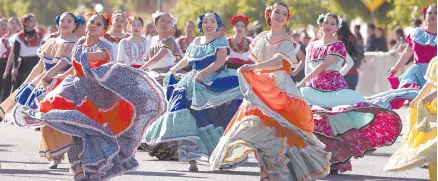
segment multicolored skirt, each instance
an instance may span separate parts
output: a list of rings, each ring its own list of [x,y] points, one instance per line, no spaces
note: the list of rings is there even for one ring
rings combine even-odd
[[[160,86],[143,72],[122,64],[112,62],[90,70],[93,76],[70,76],[63,80],[54,83],[54,87],[41,102],[39,111],[23,106],[17,106],[12,110],[16,123],[23,126],[36,125],[43,125],[48,126],[62,133],[74,136],[69,153],[69,159],[73,167],[79,163],[84,170],[87,178],[95,180],[106,180],[118,175],[134,170],[138,167],[138,163],[134,156],[146,126],[160,116],[164,111],[166,106],[163,93]]]
[[[330,165],[330,153],[323,150],[325,146],[312,134],[314,126],[312,112],[309,106],[303,98],[290,77],[285,71],[277,71],[270,73],[265,73],[243,72],[239,71],[239,77],[240,87],[245,97],[244,101],[228,126],[224,134],[210,158],[211,169],[234,168],[247,160],[249,154],[254,153],[262,169],[268,173],[270,180],[315,180],[324,177],[329,173]]]
[[[224,70],[216,71],[206,77],[201,83],[193,81],[197,71],[193,70],[185,74],[182,79],[178,81],[174,75],[169,74],[164,80],[164,87],[166,87],[166,97],[168,101],[168,109],[165,114],[147,128],[145,135],[144,142],[150,146],[154,146],[159,144],[177,142],[178,146],[177,150],[180,161],[189,161],[196,160],[208,162],[209,157],[216,146],[226,127],[236,112],[241,102],[242,95],[238,86],[238,80],[235,70],[225,69]]]
[[[399,78],[400,83],[397,89],[386,91],[370,97],[366,99],[371,103],[385,108],[389,110],[401,108],[406,100],[410,101],[414,99],[419,93],[421,88],[426,84],[425,76],[428,65],[427,63],[418,63],[413,65],[401,76]]]
[[[395,142],[401,131],[402,125],[400,117],[394,112],[372,104],[368,102],[360,95],[355,91],[348,89],[348,86],[343,77],[336,71],[325,71],[310,81],[301,91],[305,99],[310,103],[314,115],[315,127],[315,132],[317,136],[326,146],[325,150],[333,153],[330,162],[332,163],[331,170],[338,170],[342,172],[348,171],[352,169],[350,161],[350,157],[363,157],[365,152],[373,150],[379,147],[392,145]]]

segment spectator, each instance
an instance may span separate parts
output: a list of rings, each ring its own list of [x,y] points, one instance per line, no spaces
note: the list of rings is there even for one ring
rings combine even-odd
[[[375,40],[376,45],[374,50],[370,50],[373,51],[388,52],[388,49],[387,42],[386,38],[384,34],[384,30],[381,28],[377,28],[375,35],[376,39]]]
[[[363,38],[360,32],[361,26],[359,25],[355,25],[354,30],[354,36],[355,36],[357,41],[356,43],[363,46]]]
[[[48,35],[53,34],[51,33],[55,33],[59,30],[58,29],[57,27],[52,25],[53,26],[49,26],[48,29]]]
[[[8,26],[7,28],[8,22],[9,21],[5,18],[0,18],[0,37],[1,37],[7,33],[8,31]]]
[[[145,38],[149,40],[150,41],[154,35],[155,36],[158,35],[158,32],[155,26],[151,23],[150,23],[146,25],[145,30]]]
[[[336,34],[337,34],[337,38],[344,43],[347,52],[350,56],[354,63],[353,67],[348,71],[344,77],[350,89],[355,90],[358,83],[359,75],[357,70],[360,66],[364,59],[364,50],[362,45],[358,44],[357,45],[357,40],[356,38],[351,31],[349,27],[347,22],[343,21],[342,24],[341,28],[339,28]]]
[[[392,49],[396,48],[397,42],[395,39],[391,39],[393,40],[390,40],[389,45],[390,45],[390,49]]]
[[[422,25],[422,21],[419,19],[415,19],[417,20],[414,20],[413,24],[415,28],[421,27]]]
[[[227,27],[223,24],[222,23],[219,31],[219,36],[224,37],[225,37],[226,28]]]
[[[303,31],[301,32],[300,41],[301,47],[300,47],[304,54],[306,54],[306,50],[305,50],[307,46],[310,42],[311,38],[307,33],[308,32]]]
[[[290,34],[295,42],[300,42],[300,33],[299,35],[298,31],[294,30],[292,31],[291,29],[291,34]]]
[[[376,37],[374,32],[375,30],[375,26],[374,24],[370,24],[369,23],[367,32],[368,34],[367,41],[365,49],[367,51],[375,51],[376,47]]]

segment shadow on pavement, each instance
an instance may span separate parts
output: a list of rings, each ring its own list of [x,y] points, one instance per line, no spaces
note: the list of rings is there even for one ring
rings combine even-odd
[[[0,147],[15,147],[17,145],[5,144],[0,144]]]
[[[187,172],[194,173],[211,174],[220,174],[233,175],[250,176],[259,176],[259,172],[240,171],[224,170],[205,171],[192,172],[188,171],[176,170],[168,170],[166,171],[178,172],[189,173]]]
[[[194,178],[208,178],[206,177],[201,177],[191,176],[187,176],[184,174],[179,173],[163,172],[156,172],[140,171],[137,171],[133,172],[129,172],[124,174],[124,175],[128,175],[147,176],[160,176],[173,177],[177,177]]]
[[[385,157],[391,157],[392,155],[392,153],[379,153],[373,152],[375,153],[367,153],[366,155],[372,156]]]
[[[323,181],[338,181],[342,180],[347,181],[364,181],[368,180],[383,181],[428,181],[428,179],[424,179],[408,178],[389,177],[368,176],[364,175],[347,174],[341,175],[328,175],[327,177],[320,179]]]
[[[60,174],[47,171],[41,170],[32,170],[14,169],[1,169],[0,172],[2,174],[10,174],[15,176],[17,174],[22,175],[26,174],[27,175],[36,175],[40,174],[47,175],[60,175],[64,176],[66,174]]]
[[[0,160],[0,163],[10,163],[25,164],[47,164],[48,166],[49,162],[27,162],[13,161],[8,161]]]

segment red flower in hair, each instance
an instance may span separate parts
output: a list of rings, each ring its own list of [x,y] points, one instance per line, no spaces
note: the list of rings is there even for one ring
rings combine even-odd
[[[95,9],[96,9],[96,6],[94,6],[93,11],[86,14],[87,17],[90,17],[94,15],[95,14],[103,15],[101,16],[108,21],[108,25],[104,32],[104,34],[108,31],[112,24],[112,19],[110,15],[104,11],[103,14],[99,14]]]
[[[249,22],[249,17],[242,15],[236,15],[238,16],[233,16],[230,21],[231,24],[234,25],[239,21],[243,21],[246,25],[249,25],[250,21]]]
[[[427,12],[427,10],[429,6],[427,6],[423,8],[421,14],[422,12],[422,14],[424,18]]]

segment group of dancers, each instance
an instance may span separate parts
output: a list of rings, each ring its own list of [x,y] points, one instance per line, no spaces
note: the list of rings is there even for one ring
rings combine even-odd
[[[348,72],[352,62],[343,43],[335,35],[343,21],[332,13],[320,15],[317,21],[322,33],[321,38],[307,46],[305,58],[299,43],[293,41],[285,29],[292,14],[286,3],[278,2],[266,8],[265,17],[269,30],[261,33],[253,39],[245,36],[250,19],[242,14],[230,19],[235,35],[227,39],[219,34],[223,21],[217,13],[206,13],[199,16],[196,23],[186,22],[187,35],[175,40],[170,33],[178,20],[170,14],[158,11],[151,16],[158,35],[153,37],[142,37],[143,21],[139,16],[125,18],[124,12],[118,10],[111,15],[104,12],[93,11],[87,14],[88,19],[66,12],[56,18],[59,33],[43,42],[42,34],[35,31],[36,17],[28,13],[23,19],[24,30],[13,36],[14,26],[11,22],[10,34],[4,35],[0,51],[3,56],[2,63],[6,62],[6,68],[12,67],[12,74],[21,86],[1,104],[3,119],[23,127],[41,127],[40,155],[51,161],[49,167],[55,170],[67,152],[75,180],[105,180],[136,169],[140,165],[135,158],[136,149],[141,149],[158,158],[188,162],[189,171],[198,171],[197,163],[207,162],[213,169],[232,169],[247,161],[250,154],[254,154],[260,165],[260,180],[316,180],[330,173],[335,174],[352,170],[351,157],[358,158],[381,147],[392,145],[400,134],[402,126],[401,119],[392,109],[405,100],[410,100],[410,130],[400,148],[391,158],[385,169],[396,171],[429,164],[431,179],[436,179],[436,59],[432,60],[436,55],[436,5],[428,6],[423,12],[427,25],[414,30],[407,38],[409,46],[392,71],[396,73],[413,54],[416,62],[401,78],[399,88],[365,99],[357,91],[350,90],[341,72]],[[305,66],[306,77],[297,84],[291,79],[292,70]],[[75,33],[82,25],[86,36],[78,37]],[[200,33],[200,37],[193,36],[196,27]],[[127,25],[130,33],[123,32]]]

